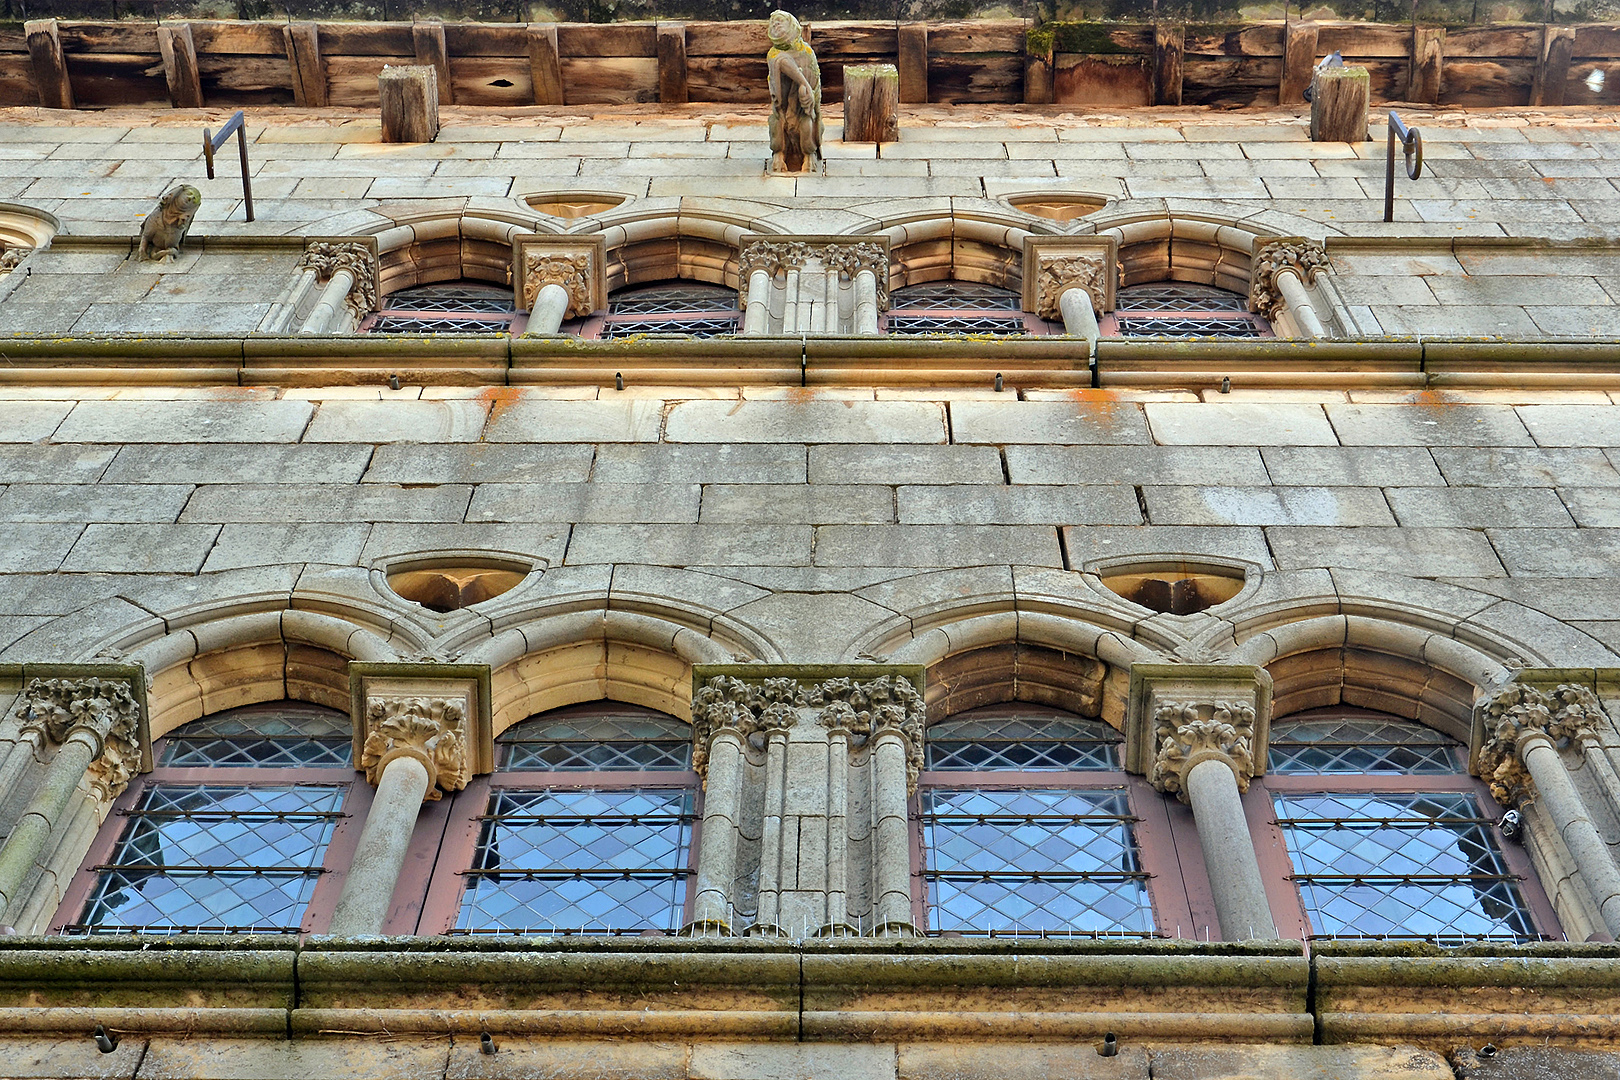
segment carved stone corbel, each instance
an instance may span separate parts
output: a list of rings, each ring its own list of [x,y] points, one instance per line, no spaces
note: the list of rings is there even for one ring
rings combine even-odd
[[[1576,684],[1561,684],[1548,691],[1514,681],[1482,697],[1475,705],[1475,725],[1480,737],[1474,765],[1480,777],[1488,783],[1498,803],[1514,808],[1536,797],[1536,787],[1523,756],[1527,741],[1540,737],[1558,747],[1572,744],[1579,748],[1595,738],[1598,725],[1608,717],[1594,691]]]
[[[0,251],[0,274],[9,273],[21,264],[24,258],[31,253],[32,249],[19,247],[8,247]]]
[[[569,295],[565,318],[580,318],[607,306],[607,293],[605,279],[605,236],[581,237],[529,233],[515,235],[513,242],[513,272],[514,300],[520,310],[532,312],[539,293],[547,285],[558,285]]]
[[[62,744],[79,731],[91,738],[95,755],[86,773],[88,786],[98,799],[109,802],[123,792],[135,774],[151,768],[150,741],[144,709],[144,676],[139,668],[127,668],[131,675],[34,678],[29,681],[13,711],[19,723],[19,733],[37,746]]]
[[[1113,310],[1119,275],[1117,238],[1110,236],[1029,236],[1024,239],[1023,308],[1044,319],[1061,318],[1060,304],[1063,293],[1076,288],[1084,290],[1091,299],[1094,312],[1099,315]]]
[[[1266,242],[1254,254],[1251,265],[1251,278],[1248,302],[1250,310],[1269,320],[1274,319],[1278,311],[1287,306],[1277,282],[1277,274],[1286,271],[1295,272],[1306,286],[1311,285],[1319,272],[1328,267],[1328,258],[1322,243],[1302,237],[1287,237]]]
[[[318,281],[324,284],[341,271],[348,273],[353,281],[344,300],[345,306],[356,319],[363,318],[376,308],[380,287],[380,263],[372,245],[353,241],[312,240],[307,243],[298,268],[314,270]]]
[[[1254,706],[1243,702],[1214,700],[1198,702],[1161,702],[1155,707],[1153,721],[1157,750],[1148,779],[1157,789],[1188,802],[1186,775],[1200,762],[1214,758],[1221,760],[1231,767],[1240,791],[1246,791],[1254,773],[1253,747],[1256,716]]]
[[[351,715],[355,725],[354,759],[375,786],[389,762],[402,756],[417,759],[429,774],[426,801],[439,800],[442,792],[463,789],[471,777],[493,770],[493,739],[490,715],[488,668],[480,665],[358,663],[350,663]]]

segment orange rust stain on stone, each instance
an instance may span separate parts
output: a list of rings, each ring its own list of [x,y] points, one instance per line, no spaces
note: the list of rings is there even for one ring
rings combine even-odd
[[[492,422],[499,418],[508,408],[519,401],[522,395],[522,389],[514,387],[490,386],[481,388],[476,391],[475,399],[490,403],[490,409],[488,421]]]

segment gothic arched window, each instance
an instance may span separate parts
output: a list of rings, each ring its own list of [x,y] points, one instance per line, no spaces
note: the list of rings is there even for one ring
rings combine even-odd
[[[351,767],[351,721],[346,714],[314,705],[288,701],[235,708],[183,725],[154,744],[155,770],[136,779],[114,804],[64,902],[55,929],[67,933],[132,932],[319,932],[325,928],[372,792]]]
[[[919,785],[922,856],[920,874],[929,931],[970,935],[1152,935],[1158,927],[1194,929],[1180,874],[1154,875],[1148,864],[1174,865],[1170,825],[1165,799],[1121,768],[1121,735],[1105,723],[1046,706],[1010,703],[972,709],[931,725],[926,735],[924,771]]]
[[[691,726],[661,712],[616,702],[595,702],[549,711],[513,726],[497,738],[495,774],[457,794],[420,932],[536,934],[632,934],[677,931],[686,922],[698,783],[692,768]],[[466,868],[460,875],[443,873],[445,866]]]
[[[1392,938],[1454,943],[1471,940],[1526,941],[1555,932],[1556,919],[1521,847],[1503,841],[1496,825],[1497,809],[1482,784],[1467,774],[1466,748],[1444,734],[1413,721],[1362,709],[1332,707],[1300,713],[1272,723],[1264,791],[1270,796],[1276,838],[1285,845],[1287,865],[1273,864],[1273,876],[1288,878],[1300,906],[1293,912],[1277,912],[1282,934],[1312,938]],[[1259,844],[1263,859],[1277,844]]]
[[[728,287],[681,279],[626,287],[612,291],[606,311],[565,325],[563,330],[585,338],[615,339],[642,335],[674,335],[698,338],[726,337],[737,333],[741,320],[736,291]]]

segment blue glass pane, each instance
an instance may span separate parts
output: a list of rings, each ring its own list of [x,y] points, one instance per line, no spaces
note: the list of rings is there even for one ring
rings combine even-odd
[[[623,713],[567,715],[549,714],[517,724],[499,736],[501,769],[511,771],[606,771],[689,770],[691,766],[691,726],[674,718],[650,712],[627,711]]]
[[[1117,770],[1119,734],[1105,723],[1057,713],[1003,714],[998,710],[992,714],[972,713],[931,725],[927,734],[927,768],[931,770],[1007,770],[1012,771]]]
[[[1441,733],[1415,722],[1369,718],[1331,718],[1280,721],[1273,726],[1269,743],[1268,768],[1278,774],[1363,774],[1386,775],[1427,774],[1455,774],[1464,771],[1460,744]]]
[[[160,741],[158,765],[177,767],[349,767],[352,749],[351,722],[346,714],[310,705],[290,703],[276,708],[253,707],[234,709],[182,725]]]

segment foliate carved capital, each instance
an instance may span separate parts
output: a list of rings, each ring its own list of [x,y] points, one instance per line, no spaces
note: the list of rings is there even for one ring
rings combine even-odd
[[[872,272],[876,282],[878,310],[887,310],[889,303],[888,279],[889,275],[889,253],[881,244],[868,242],[843,245],[831,245],[821,251],[822,260],[829,270],[845,277],[852,279],[863,270]]]
[[[1162,702],[1155,708],[1153,719],[1157,751],[1149,778],[1157,789],[1187,802],[1186,783],[1187,775],[1193,767],[1204,760],[1220,759],[1232,768],[1240,790],[1245,791],[1254,774],[1253,748],[1255,732],[1256,710],[1248,703],[1236,701],[1207,701],[1203,702]]]
[[[23,733],[35,732],[51,743],[61,744],[78,731],[92,736],[97,754],[87,773],[91,791],[100,799],[110,801],[126,788],[130,779],[141,769],[143,753],[141,742],[140,705],[126,679],[82,678],[34,678],[27,684],[14,710]]]
[[[745,281],[756,271],[762,270],[773,277],[793,269],[802,269],[811,257],[811,250],[808,244],[797,241],[755,241],[742,248],[739,260],[739,279]]]
[[[557,285],[568,293],[569,301],[565,316],[575,318],[582,317],[592,312],[590,283],[591,269],[589,253],[553,254],[529,250],[525,255],[522,310],[532,311],[540,290],[548,285]]]
[[[464,789],[473,770],[468,755],[467,718],[461,701],[445,698],[403,697],[373,699],[368,702],[366,714],[367,729],[359,762],[373,786],[378,784],[388,763],[399,757],[413,757],[426,768],[430,778],[426,801],[441,799],[441,792]]]
[[[923,745],[926,709],[923,697],[911,680],[902,675],[883,675],[868,681],[842,677],[825,680],[809,689],[809,704],[820,707],[816,721],[831,731],[846,731],[857,745],[884,734],[896,734],[902,739],[906,750],[908,789],[914,791],[923,763]]]
[[[1522,757],[1527,740],[1541,735],[1556,746],[1573,744],[1579,746],[1595,738],[1599,723],[1608,717],[1594,691],[1576,684],[1561,684],[1549,692],[1518,682],[1508,684],[1481,698],[1475,705],[1476,725],[1483,735],[1477,762],[1480,775],[1491,787],[1493,796],[1503,805],[1515,807],[1534,797],[1535,787]]]
[[[356,317],[362,317],[375,309],[379,292],[380,264],[376,255],[366,244],[322,241],[312,241],[307,246],[299,264],[300,269],[313,270],[321,283],[329,281],[336,273],[347,271],[354,281],[345,299],[345,304]]]
[[[1100,315],[1106,310],[1107,280],[1109,269],[1102,255],[1074,255],[1058,258],[1043,259],[1039,262],[1036,315],[1044,319],[1061,318],[1060,301],[1064,292],[1076,288],[1084,290],[1089,297],[1094,311]]]
[[[1288,237],[1267,242],[1253,255],[1248,308],[1269,320],[1286,305],[1277,284],[1277,275],[1284,271],[1294,271],[1307,286],[1312,283],[1319,272],[1329,265],[1324,246],[1320,242],[1298,237]]]

